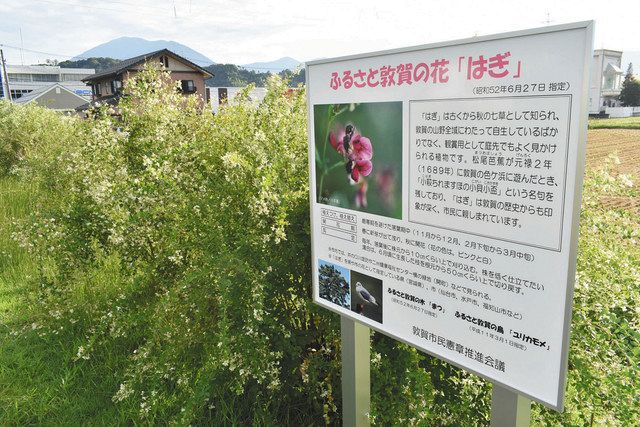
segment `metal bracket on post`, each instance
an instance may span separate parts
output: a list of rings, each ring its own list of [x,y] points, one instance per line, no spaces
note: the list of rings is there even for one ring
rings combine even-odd
[[[369,415],[370,411],[370,328],[344,316],[341,316],[342,371],[342,395],[343,427],[358,427],[370,425]]]
[[[491,402],[491,427],[528,427],[530,424],[530,419],[531,401],[517,393],[504,388],[494,383],[493,388]]]

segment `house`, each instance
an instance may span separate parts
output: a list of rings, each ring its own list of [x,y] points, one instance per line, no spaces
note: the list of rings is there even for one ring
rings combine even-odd
[[[170,72],[172,80],[180,82],[182,91],[185,95],[199,95],[205,100],[205,80],[214,76],[201,67],[187,59],[176,54],[167,49],[163,49],[124,60],[111,68],[99,72],[83,79],[86,85],[91,87],[93,101],[97,101],[114,104],[120,96],[125,81],[134,74],[142,70],[144,65],[151,62],[155,62]]]
[[[23,95],[15,101],[18,104],[22,104],[35,103],[41,106],[49,108],[54,110],[66,112],[73,111],[80,106],[87,102],[85,98],[59,83],[55,83],[31,91],[30,93]]]
[[[605,49],[594,50],[590,86],[589,107],[589,114],[596,114],[604,113],[607,107],[619,107],[621,104],[618,98],[621,91],[621,87],[624,76],[624,72],[621,67],[622,53],[623,52]]]
[[[44,88],[48,88],[57,83],[78,95],[85,97],[85,103],[90,100],[91,92],[81,80],[95,73],[95,69],[63,68],[59,66],[43,65],[13,65],[7,64],[6,67],[12,100],[16,100],[25,95],[35,91],[40,91]],[[4,93],[5,85],[0,85],[0,98],[4,98]]]

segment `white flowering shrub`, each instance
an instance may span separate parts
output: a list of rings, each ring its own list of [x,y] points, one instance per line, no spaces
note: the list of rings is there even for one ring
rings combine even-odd
[[[306,109],[303,90],[289,90],[284,82],[273,77],[263,103],[236,102],[214,116],[204,110],[200,99],[182,97],[167,74],[150,68],[126,81],[125,96],[117,108],[100,107],[85,121],[57,116],[38,108],[23,109],[0,104],[0,139],[2,146],[2,166],[22,179],[39,183],[44,196],[30,216],[15,228],[14,237],[36,258],[39,269],[24,306],[29,320],[20,333],[59,339],[62,346],[73,346],[69,364],[109,374],[99,383],[128,423],[174,424],[299,425],[339,424],[341,419],[339,318],[311,302]],[[562,417],[536,408],[533,416],[541,422],[603,423],[640,419],[631,396],[638,391],[638,292],[638,220],[620,211],[603,210],[594,204],[599,191],[631,191],[620,178],[589,177],[583,220],[567,411]],[[379,425],[485,425],[489,415],[489,388],[484,381],[376,333],[372,339],[372,423]],[[28,121],[33,117],[32,132],[20,134],[15,123]]]
[[[106,352],[119,354],[118,387],[112,390],[112,401],[130,411],[130,419],[185,424],[222,419],[237,423],[286,424],[335,423],[340,419],[339,328],[335,316],[313,306],[310,296],[310,268],[306,112],[303,90],[291,90],[277,77],[270,81],[268,97],[257,107],[248,101],[235,103],[214,116],[202,110],[201,100],[181,96],[166,73],[149,69],[126,82],[125,96],[116,109],[102,106],[84,123],[65,124],[74,135],[48,149],[48,161],[27,157],[17,169],[22,177],[55,175],[55,185],[43,179],[51,200],[27,220],[15,236],[38,257],[42,269],[36,291],[38,304],[33,315],[40,319],[38,330],[41,335],[73,329],[79,338],[73,363],[102,363]],[[399,367],[404,388],[419,384],[428,391],[428,373],[409,373]],[[407,408],[413,397],[407,392],[402,399],[396,399],[398,408]],[[412,368],[418,368],[416,352],[403,347],[395,352],[412,354]]]
[[[18,105],[0,99],[0,157],[0,178],[15,171],[15,167],[22,161],[40,159],[42,163],[46,163],[46,159],[53,155],[52,150],[63,149],[65,141],[76,136],[80,124],[71,117],[63,116],[52,110],[42,108],[34,104]],[[47,170],[42,166],[41,171]]]

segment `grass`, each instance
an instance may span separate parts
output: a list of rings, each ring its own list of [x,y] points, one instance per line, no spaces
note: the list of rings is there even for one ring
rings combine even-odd
[[[1,179],[0,184],[0,324],[4,327],[15,312],[17,297],[25,285],[25,280],[36,266],[27,253],[23,250],[11,239],[12,225],[13,219],[25,216],[30,208],[32,189],[29,185],[12,179]]]
[[[9,178],[0,178],[0,344],[0,425],[76,425],[89,421],[94,425],[127,424],[111,400],[111,396],[118,387],[113,373],[119,369],[117,355],[105,352],[99,360],[73,362],[78,347],[73,331],[63,331],[55,337],[42,338],[36,329],[20,335],[12,335],[11,331],[24,326],[31,330],[28,307],[29,300],[25,298],[36,279],[33,273],[39,271],[34,259],[11,239],[13,221],[26,216],[33,207],[35,189],[32,185]]]
[[[590,129],[640,129],[640,117],[629,117],[627,118],[590,119],[589,118],[588,127]]]

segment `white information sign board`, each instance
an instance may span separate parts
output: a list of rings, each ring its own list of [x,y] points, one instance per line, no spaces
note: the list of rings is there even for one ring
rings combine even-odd
[[[464,40],[311,62],[307,64],[314,298],[316,303],[560,411],[564,395],[582,180],[586,142],[587,97],[592,46],[593,22],[584,22]]]

